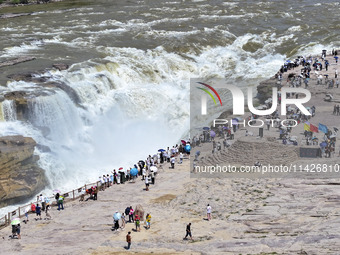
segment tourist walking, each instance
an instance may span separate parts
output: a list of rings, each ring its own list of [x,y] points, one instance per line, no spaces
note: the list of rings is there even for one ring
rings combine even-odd
[[[142,180],[145,180],[146,176],[146,170],[144,167],[142,170]]]
[[[58,192],[55,196],[56,201],[58,202],[58,201],[60,194]]]
[[[21,239],[21,233],[20,235],[21,231],[21,228],[20,223],[16,225],[12,225],[12,238],[16,237],[14,236],[17,235],[18,239]]]
[[[60,209],[64,210],[63,201],[64,203],[64,197],[60,195],[58,199],[58,203],[57,201],[58,205],[58,209],[56,210],[60,211]]]
[[[125,221],[126,223],[125,215],[123,212],[121,216],[122,224],[121,229],[123,230],[125,227],[125,223],[126,225]]]
[[[41,221],[42,218],[41,217],[41,208],[39,204],[38,203],[35,209],[36,209],[36,216],[39,216]]]
[[[172,157],[171,160],[171,168],[174,169],[175,165],[175,157]]]
[[[150,229],[151,221],[151,215],[149,212],[146,216],[146,229]]]
[[[29,221],[28,217],[28,213],[30,209],[28,208],[30,207],[26,207],[25,210],[25,214],[26,220],[24,220],[25,224]]]
[[[145,181],[146,189],[144,190],[149,191],[149,178],[150,177],[146,176]]]
[[[154,171],[151,170],[151,182],[154,186],[155,182],[155,175]]]
[[[128,232],[127,237],[126,235],[126,240],[128,244],[127,248],[125,249],[129,250],[131,246],[131,232]]]
[[[134,222],[134,216],[133,218],[134,211],[132,207],[133,206],[130,206],[129,217],[129,222]]]
[[[49,212],[51,208],[50,204],[48,202],[45,209],[46,215],[45,221],[46,219],[49,220],[51,219],[51,216]]]
[[[98,196],[98,188],[99,187],[95,186],[93,192],[93,200],[97,200]]]
[[[191,230],[191,223],[189,223],[186,227],[186,236],[183,238],[186,240],[188,236],[189,236],[191,240],[193,240]]]
[[[41,193],[39,197],[39,202],[41,203],[41,207],[43,212],[45,211],[45,198]]]
[[[140,232],[140,218],[138,214],[137,215],[136,213],[135,218],[136,231]]]
[[[180,152],[179,156],[180,162],[179,160],[179,164],[182,164],[183,160],[183,154],[184,153]]]

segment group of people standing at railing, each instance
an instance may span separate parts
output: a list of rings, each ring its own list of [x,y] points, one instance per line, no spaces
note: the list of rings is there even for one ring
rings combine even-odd
[[[98,185],[87,189],[85,191],[80,197],[80,201],[84,201],[85,195],[90,195],[86,200],[90,199],[97,200],[99,190],[103,191],[108,188],[109,188],[115,184],[123,184],[127,181],[133,180],[140,176],[141,176],[141,180],[145,182],[146,186],[145,190],[149,191],[149,184],[155,184],[156,176],[157,172],[152,170],[157,165],[168,162],[171,166],[169,168],[175,169],[176,156],[180,158],[178,164],[182,163],[184,157],[184,153],[189,153],[185,150],[183,145],[176,145],[171,148],[167,147],[167,150],[159,150],[158,153],[153,156],[149,155],[145,161],[141,160],[133,166],[139,171],[136,175],[133,175],[131,171],[133,168],[128,169],[124,172],[122,168],[117,171],[114,169],[111,173],[99,177]],[[45,213],[45,220],[49,220],[52,219],[50,212],[52,203],[51,199],[40,194],[37,198],[36,202],[25,208],[25,218],[24,223],[26,224],[29,220],[29,212],[36,214],[35,220],[42,220],[42,213]],[[125,211],[126,215],[122,214],[122,226],[118,228],[125,228],[125,217],[129,217],[129,222],[133,222],[137,224],[135,228],[140,230],[140,226],[138,226],[140,219],[136,218],[134,214],[131,206],[129,212]],[[59,189],[54,198],[58,207],[57,211],[64,210],[64,203],[66,192],[63,196]],[[16,236],[21,239],[20,230],[20,224],[17,224],[12,230],[13,237]],[[147,214],[145,221],[146,221],[146,229],[150,229],[151,214]],[[191,144],[189,140],[187,144]],[[114,226],[117,229],[117,225]]]

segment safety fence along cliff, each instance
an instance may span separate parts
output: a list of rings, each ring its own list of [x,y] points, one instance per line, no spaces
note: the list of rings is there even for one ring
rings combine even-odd
[[[11,224],[11,221],[16,218],[20,218],[24,217],[26,212],[31,213],[32,213],[31,208],[32,204],[39,202],[40,201],[36,201],[25,205],[21,206],[16,209],[12,211],[7,213],[5,216],[0,218],[0,229],[1,229]],[[98,180],[98,182],[86,184],[83,186],[68,192],[62,193],[61,191],[60,195],[64,197],[65,202],[74,200],[81,197],[82,195],[86,195],[86,189],[91,188],[89,187],[97,186],[99,191],[102,184]],[[47,200],[49,200],[51,206],[57,206],[57,202],[54,197],[47,197]]]

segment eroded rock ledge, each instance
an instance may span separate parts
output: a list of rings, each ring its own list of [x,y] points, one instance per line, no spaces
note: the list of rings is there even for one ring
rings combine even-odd
[[[20,136],[6,136],[4,137],[0,137],[0,207],[23,201],[30,198],[45,187],[48,183],[45,175],[45,171],[36,164],[40,156],[34,155],[34,150],[36,143],[32,138]]]

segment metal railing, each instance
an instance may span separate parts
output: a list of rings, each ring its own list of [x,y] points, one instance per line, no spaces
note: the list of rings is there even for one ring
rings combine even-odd
[[[32,213],[31,208],[32,204],[35,204],[39,202],[39,201],[35,202],[32,202],[28,204],[21,206],[20,206],[16,209],[12,211],[7,213],[4,217],[0,218],[0,229],[2,229],[8,226],[14,218],[20,218],[25,217],[25,209],[27,208],[28,213]],[[64,201],[72,201],[82,196],[82,195],[86,195],[86,189],[97,185],[98,189],[99,192],[101,189],[99,189],[101,186],[101,182],[97,181],[99,182],[90,183],[78,188],[68,192],[63,193],[59,194],[64,197]],[[57,202],[54,197],[48,197],[51,206],[57,206]]]

